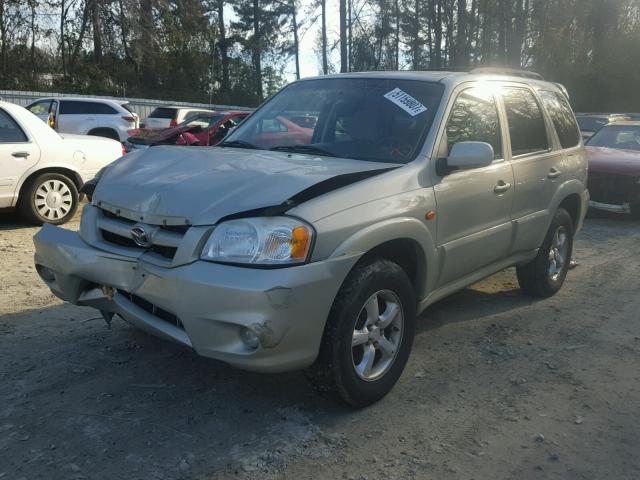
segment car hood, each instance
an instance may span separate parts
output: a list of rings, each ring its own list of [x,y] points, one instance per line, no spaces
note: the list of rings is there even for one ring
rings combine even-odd
[[[132,143],[145,144],[151,144],[165,141],[177,135],[196,128],[193,126],[181,126],[179,127],[174,127],[160,130],[154,129],[137,129],[134,134],[129,137],[128,141]]]
[[[245,149],[160,146],[141,151],[132,152],[109,166],[100,179],[93,196],[93,203],[126,218],[154,224],[181,225],[210,225],[227,216],[253,210],[282,205],[300,192],[307,190],[306,200],[356,180],[400,166],[395,164]],[[325,188],[306,189],[337,177],[341,178]]]
[[[602,173],[626,176],[640,176],[640,151],[615,149],[602,147],[591,147],[587,146],[586,149],[589,166],[589,171],[595,173]]]

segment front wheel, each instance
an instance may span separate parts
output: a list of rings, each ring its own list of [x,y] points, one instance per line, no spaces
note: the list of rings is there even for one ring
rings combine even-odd
[[[314,365],[307,371],[307,375],[316,388],[335,395],[350,405],[363,407],[378,401],[390,391],[399,378],[406,364],[411,350],[415,329],[416,300],[412,285],[403,269],[391,261],[380,259],[358,267],[348,275],[335,300],[326,325],[319,356]]]
[[[556,212],[549,229],[535,259],[528,263],[517,267],[516,271],[519,284],[523,292],[530,295],[544,298],[549,297],[558,292],[563,284],[570,266],[573,244],[574,226],[572,218],[566,210],[560,208]]]

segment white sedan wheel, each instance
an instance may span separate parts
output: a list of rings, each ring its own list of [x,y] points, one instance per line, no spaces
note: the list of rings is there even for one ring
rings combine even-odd
[[[36,190],[34,200],[35,208],[41,217],[47,221],[59,221],[69,214],[72,208],[74,200],[74,196],[69,187],[62,181],[55,179],[48,179],[39,185]]]

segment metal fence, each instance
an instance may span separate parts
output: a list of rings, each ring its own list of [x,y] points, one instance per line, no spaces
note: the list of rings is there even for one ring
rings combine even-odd
[[[187,107],[202,108],[218,110],[251,110],[250,108],[241,106],[213,104],[166,101],[161,100],[134,98],[115,97],[92,95],[82,95],[59,93],[26,91],[0,90],[0,99],[9,102],[24,106],[39,98],[62,97],[89,98],[98,98],[123,101],[128,101],[131,105],[133,109],[139,116],[142,121],[157,107],[170,105],[174,106]]]

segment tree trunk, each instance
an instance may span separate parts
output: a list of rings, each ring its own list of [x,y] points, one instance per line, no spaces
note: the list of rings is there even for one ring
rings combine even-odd
[[[353,60],[352,55],[352,6],[353,0],[348,0],[348,72],[352,71],[352,64]]]
[[[322,33],[321,31],[322,39],[322,58],[323,74],[327,75],[328,71],[327,50],[327,40],[326,17],[326,0],[321,0],[321,7]]]
[[[66,77],[67,73],[66,62],[65,39],[65,22],[66,18],[65,7],[65,0],[61,0],[61,4],[60,9],[61,9],[60,22],[60,46],[62,69],[63,77]]]
[[[437,69],[442,68],[442,36],[443,32],[442,23],[442,0],[436,0],[436,9],[434,19],[434,44],[432,62],[429,68],[433,68]]]
[[[30,49],[31,71],[32,76],[32,80],[34,84],[37,77],[36,51],[35,49],[36,33],[36,4],[35,0],[30,0],[29,4],[31,16],[30,17],[31,42]]]
[[[396,18],[395,25],[395,40],[394,38],[395,43],[394,45],[395,55],[394,64],[395,70],[399,70],[400,43],[400,15],[399,0],[394,0],[394,9]]]
[[[5,0],[0,0],[0,78],[4,78],[7,73],[7,37],[5,7]]]
[[[148,89],[153,88],[157,83],[154,70],[155,64],[154,28],[152,5],[152,0],[140,0],[140,15],[141,29],[142,71],[143,85]]]
[[[95,63],[100,64],[102,61],[103,54],[102,47],[102,37],[100,16],[99,1],[101,0],[91,0],[92,27],[93,33],[94,59]]]
[[[293,29],[294,45],[295,64],[296,70],[296,79],[300,79],[300,72],[299,49],[299,45],[298,28],[296,12],[296,5],[295,0],[291,0],[291,9]]]
[[[260,5],[259,0],[253,0],[253,36],[252,57],[252,61],[254,69],[255,79],[255,87],[258,103],[262,103],[263,97],[262,77],[261,60],[261,49],[260,14]]]
[[[230,90],[229,62],[228,51],[228,47],[226,35],[226,30],[224,16],[224,0],[218,0],[217,6],[219,38],[218,45],[221,61],[222,74],[220,86],[220,90],[226,95]]]
[[[341,63],[340,72],[343,73],[347,72],[348,67],[347,54],[347,30],[346,7],[346,0],[339,0],[339,17],[340,39],[340,61]]]
[[[468,62],[467,47],[467,10],[466,8],[467,0],[458,0],[457,5],[457,31],[455,45],[455,52],[452,64],[457,67],[462,67],[466,66]]]

